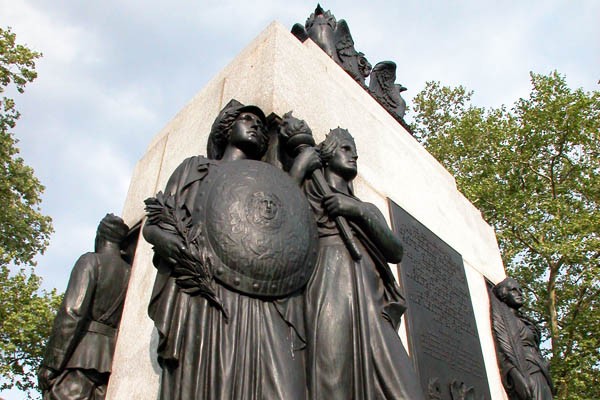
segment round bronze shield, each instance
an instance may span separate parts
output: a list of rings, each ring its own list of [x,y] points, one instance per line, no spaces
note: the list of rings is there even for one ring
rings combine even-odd
[[[297,290],[306,284],[312,273],[316,261],[318,242],[316,224],[308,203],[300,189],[286,173],[268,163],[252,160],[237,160],[213,166],[201,188],[204,233],[213,261],[213,271],[215,278],[230,288],[247,294],[261,296],[284,296]]]

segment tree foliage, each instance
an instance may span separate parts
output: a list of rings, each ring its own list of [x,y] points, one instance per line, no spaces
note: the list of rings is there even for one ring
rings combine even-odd
[[[13,99],[3,96],[0,102],[0,179],[0,201],[2,205],[0,209],[0,264],[17,263],[30,263],[34,256],[46,247],[51,230],[51,219],[41,214],[39,207],[41,200],[40,196],[44,188],[32,171],[18,155],[17,141],[11,132],[20,116]],[[15,43],[15,34],[9,30],[0,29],[0,94],[4,94],[6,87],[15,88],[19,93],[23,93],[26,84],[36,79],[35,61],[41,54]]]
[[[25,85],[36,78],[35,60],[42,55],[16,43],[16,35],[9,30],[0,28],[0,134],[0,344],[0,390],[16,387],[26,391],[34,387],[34,374],[38,366],[45,341],[49,333],[59,297],[55,292],[48,293],[40,291],[40,278],[23,265],[34,265],[33,257],[45,249],[52,230],[50,218],[40,212],[41,195],[44,188],[31,169],[18,154],[17,141],[12,132],[20,115],[15,106],[15,101],[5,95],[5,89],[14,90],[15,94],[24,92]]]
[[[600,140],[600,92],[569,89],[564,76],[554,72],[548,75],[531,74],[532,89],[528,98],[517,100],[511,108],[482,108],[471,104],[471,93],[463,87],[450,88],[431,81],[415,99],[414,129],[417,137],[438,160],[455,176],[458,188],[482,211],[484,217],[496,230],[503,259],[509,273],[521,282],[526,290],[530,310],[543,326],[553,375],[560,399],[583,399],[600,398]]]
[[[55,291],[48,293],[40,292],[40,278],[34,274],[21,270],[14,274],[9,274],[8,268],[0,268],[0,288],[2,295],[0,295],[0,376],[4,377],[0,384],[0,390],[15,387],[32,395],[32,390],[37,384],[35,374],[41,362],[45,348],[45,343],[51,332],[52,326],[56,311],[60,304],[61,298]]]

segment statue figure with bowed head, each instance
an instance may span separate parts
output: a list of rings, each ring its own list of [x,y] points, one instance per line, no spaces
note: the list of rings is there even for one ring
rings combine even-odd
[[[104,400],[111,369],[112,359],[130,273],[130,265],[121,258],[121,244],[130,230],[121,218],[108,213],[99,224],[95,244],[95,251],[82,255],[74,266],[62,303],[55,319],[52,333],[47,345],[45,356],[38,373],[39,385],[45,400]]]
[[[498,361],[501,371],[503,384],[511,400],[552,400],[553,387],[547,363],[540,353],[540,332],[535,323],[519,311],[524,302],[522,288],[516,280],[508,277],[493,287],[492,291],[494,296],[491,296],[492,320],[493,333],[495,338]]]

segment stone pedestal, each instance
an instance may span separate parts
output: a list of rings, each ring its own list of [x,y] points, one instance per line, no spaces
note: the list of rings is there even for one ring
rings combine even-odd
[[[378,206],[386,216],[390,215],[388,197],[461,255],[473,307],[492,399],[503,399],[504,395],[497,366],[489,319],[489,304],[484,277],[498,283],[505,275],[494,232],[484,221],[480,213],[457,189],[453,177],[362,88],[310,40],[301,44],[283,25],[272,23],[190,102],[151,142],[145,155],[136,165],[122,215],[130,226],[140,222],[144,216],[144,199],[163,189],[168,178],[178,164],[186,157],[206,153],[206,144],[211,124],[221,108],[233,97],[245,104],[256,104],[268,114],[272,112],[280,116],[292,109],[296,117],[306,120],[319,143],[330,129],[340,126],[349,130],[355,138],[359,156],[359,175],[354,182],[357,196]],[[156,360],[157,334],[146,312],[155,275],[151,246],[140,237],[134,261],[129,291],[126,300],[107,398],[111,400],[132,399],[157,399],[160,373]]]

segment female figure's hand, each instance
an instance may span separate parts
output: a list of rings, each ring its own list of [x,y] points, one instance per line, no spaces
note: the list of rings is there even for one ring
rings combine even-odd
[[[516,392],[520,399],[529,400],[533,398],[533,394],[530,383],[528,378],[524,376],[515,368],[514,368],[508,373],[511,378]]]
[[[294,160],[292,167],[289,172],[293,179],[300,185],[302,181],[311,175],[313,171],[321,167],[321,161],[317,151],[314,147],[306,147],[301,150],[297,157]]]
[[[38,384],[39,388],[43,391],[49,390],[52,386],[54,381],[58,375],[58,372],[51,368],[45,366],[41,366],[38,372]]]
[[[183,241],[183,239],[176,235],[165,231],[154,225],[145,225],[143,230],[144,238],[150,243],[154,245],[154,249],[159,255],[170,263],[173,264],[177,263],[181,258],[183,254],[187,249]]]
[[[342,216],[351,219],[355,219],[360,218],[363,214],[363,203],[360,201],[338,193],[333,193],[323,197],[323,205],[328,214],[332,219],[338,216]]]

